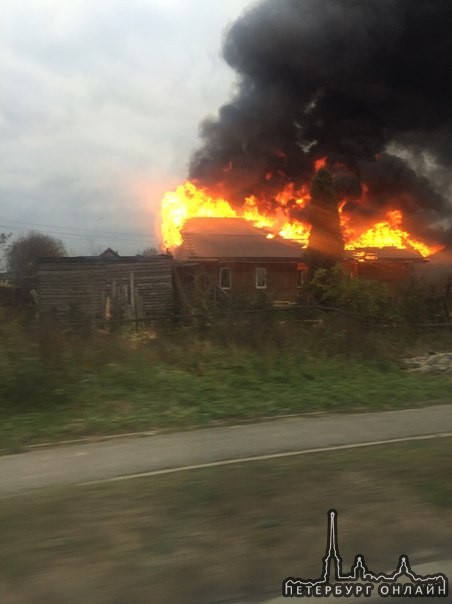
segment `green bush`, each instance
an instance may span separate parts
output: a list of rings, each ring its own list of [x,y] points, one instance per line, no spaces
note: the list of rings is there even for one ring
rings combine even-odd
[[[379,282],[353,277],[338,265],[332,269],[319,269],[315,274],[309,285],[310,292],[316,302],[322,305],[333,307],[346,313],[356,321],[363,323],[367,326],[374,326],[389,322],[400,321],[401,317],[399,309],[387,286]]]

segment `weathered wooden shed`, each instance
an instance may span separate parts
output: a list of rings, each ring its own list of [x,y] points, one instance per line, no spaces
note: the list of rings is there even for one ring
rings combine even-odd
[[[353,250],[347,250],[345,254],[344,267],[353,275],[364,279],[378,281],[387,285],[392,289],[397,289],[400,285],[405,283],[418,274],[418,267],[423,265],[429,262],[420,253],[413,249],[399,249],[392,247],[387,247],[379,248],[370,247],[366,248],[357,248]]]
[[[115,255],[108,255],[92,257],[68,257],[40,259],[38,273],[38,296],[40,313],[79,321],[132,320],[148,320],[168,316],[173,312],[174,298],[172,282],[172,270],[173,258],[168,253],[149,257],[136,256],[122,257]]]

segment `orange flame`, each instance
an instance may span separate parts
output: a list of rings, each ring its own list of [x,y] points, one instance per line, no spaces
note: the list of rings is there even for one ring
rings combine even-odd
[[[402,229],[403,216],[401,210],[393,210],[388,212],[383,220],[378,222],[368,229],[357,236],[350,224],[350,216],[342,217],[341,222],[346,243],[345,247],[349,250],[357,248],[364,248],[373,247],[377,248],[390,247],[394,247],[400,249],[413,249],[419,252],[422,256],[427,257],[441,250],[442,246],[438,245],[429,246],[415,239],[406,231]]]
[[[301,222],[290,222],[284,211],[290,200],[299,207],[305,206],[306,191],[295,191],[292,182],[275,197],[282,209],[271,214],[266,214],[259,210],[256,196],[246,197],[243,209],[235,210],[226,199],[214,198],[204,190],[197,187],[193,182],[187,181],[174,191],[166,193],[162,199],[161,210],[163,247],[169,249],[182,245],[182,238],[181,231],[187,219],[197,217],[240,217],[252,222],[256,227],[270,229],[273,235],[278,234],[282,237],[299,241],[303,245],[307,245],[309,237],[310,226]]]
[[[315,172],[318,172],[320,169],[325,168],[327,159],[327,155],[323,157],[318,159],[314,161],[314,166]]]
[[[278,209],[274,211],[274,206],[269,204],[269,211],[265,212],[265,200],[259,200],[254,196],[246,197],[244,205],[241,209],[234,209],[226,199],[213,197],[189,180],[175,190],[164,194],[161,207],[163,247],[170,249],[180,246],[183,242],[181,232],[185,223],[189,218],[200,217],[230,218],[239,217],[246,219],[259,228],[263,228],[269,231],[268,237],[280,236],[286,239],[298,241],[303,247],[308,245],[311,226],[308,224],[288,217],[288,209],[295,206],[301,208],[308,206],[310,199],[308,187],[296,190],[293,183],[289,184],[273,198],[278,204]],[[443,248],[438,245],[429,246],[413,237],[402,228],[403,216],[401,210],[394,210],[387,213],[384,218],[369,228],[358,229],[352,222],[352,215],[345,212],[345,201],[338,205],[346,250],[373,247],[379,248],[388,247],[417,250],[422,256],[427,257]],[[316,161],[316,169],[319,162],[325,162],[326,158]]]
[[[186,220],[193,217],[236,217],[237,215],[228,202],[223,199],[214,199],[201,189],[199,189],[192,183],[188,181],[181,185],[174,191],[166,193],[163,198],[161,206],[163,247],[170,248],[176,247],[182,244],[181,230]]]

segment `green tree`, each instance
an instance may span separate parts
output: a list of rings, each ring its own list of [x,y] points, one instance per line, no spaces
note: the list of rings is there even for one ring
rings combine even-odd
[[[11,234],[0,233],[0,246],[4,246],[7,242],[9,238],[10,238],[12,234],[10,233]]]
[[[310,222],[312,226],[306,258],[309,270],[307,279],[311,280],[319,268],[331,268],[343,258],[344,247],[339,216],[337,199],[334,189],[333,179],[329,171],[323,168],[316,173],[311,185]]]
[[[155,256],[159,254],[160,253],[157,248],[149,246],[150,247],[146,247],[141,253],[137,254],[138,255],[146,257]]]
[[[60,240],[49,235],[30,230],[30,232],[15,239],[6,249],[6,259],[8,269],[18,281],[26,285],[27,281],[36,276],[38,268],[38,258],[66,256],[67,252],[64,243]]]

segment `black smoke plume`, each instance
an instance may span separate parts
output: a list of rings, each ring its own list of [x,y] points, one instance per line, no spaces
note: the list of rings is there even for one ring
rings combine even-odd
[[[346,210],[362,218],[380,217],[386,210],[395,206],[403,210],[406,224],[419,236],[429,240],[452,242],[452,206],[446,194],[451,182],[428,177],[436,172],[447,173],[452,157],[452,0],[265,0],[244,13],[229,29],[224,40],[223,57],[238,74],[238,89],[229,103],[220,108],[218,116],[204,120],[201,126],[201,146],[191,157],[189,177],[214,193],[223,193],[238,206],[248,194],[255,194],[269,203],[283,186],[292,180],[296,185],[309,184],[312,178],[314,160],[326,155],[328,169],[332,172],[338,196],[347,201]],[[389,150],[402,149],[419,162],[408,162]],[[422,173],[414,165],[428,166]]]

